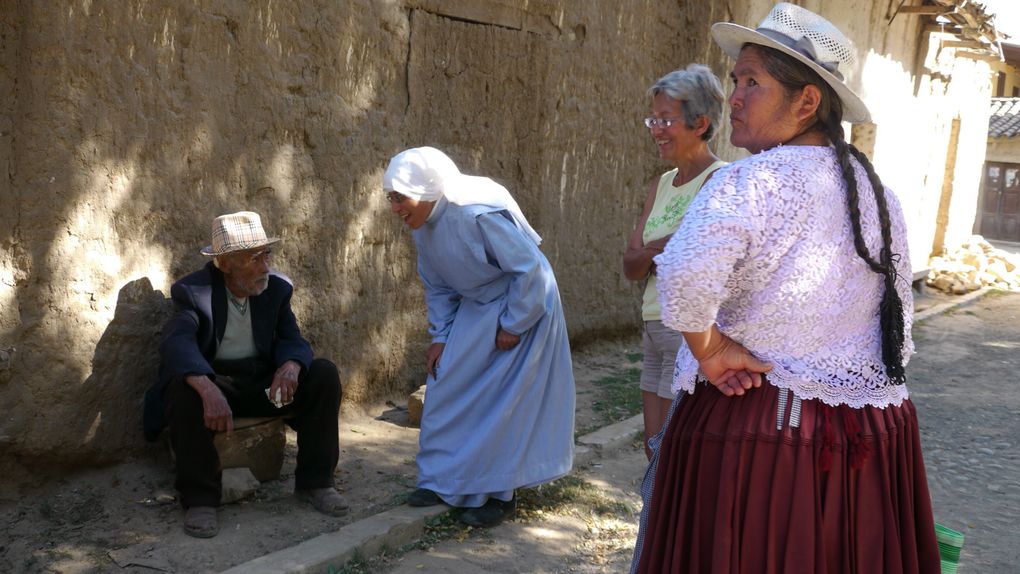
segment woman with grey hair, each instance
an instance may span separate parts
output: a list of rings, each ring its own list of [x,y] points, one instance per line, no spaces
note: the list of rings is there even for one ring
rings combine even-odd
[[[655,265],[652,258],[661,252],[678,227],[688,205],[711,174],[725,164],[714,155],[708,144],[717,131],[720,122],[724,96],[720,82],[707,66],[691,64],[687,68],[670,72],[655,82],[648,92],[652,100],[651,115],[644,120],[657,147],[660,157],[675,166],[654,181],[647,195],[642,213],[629,239],[624,259],[625,276],[632,281],[647,280],[642,301],[642,316],[645,326],[643,341],[643,365],[640,386],[642,390],[646,457],[652,457],[647,441],[662,428],[673,396],[671,387],[674,361],[682,338],[679,332],[669,329],[662,324],[657,295]]]

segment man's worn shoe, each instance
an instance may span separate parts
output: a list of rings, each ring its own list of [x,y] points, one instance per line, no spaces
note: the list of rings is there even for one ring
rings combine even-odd
[[[433,506],[442,503],[442,501],[438,495],[432,490],[421,488],[419,488],[407,497],[407,505],[414,507],[422,507]]]
[[[466,510],[460,515],[459,520],[467,525],[475,527],[491,527],[499,524],[504,520],[513,516],[516,508],[516,498],[506,502],[491,497],[483,506],[476,508],[471,508]]]
[[[196,506],[187,509],[185,514],[184,523],[184,529],[185,533],[191,536],[199,538],[211,538],[217,535],[218,531],[218,521],[215,507],[205,506]]]
[[[318,511],[324,514],[336,517],[345,515],[349,510],[349,506],[344,497],[335,490],[335,488],[330,487],[328,488],[320,488],[297,490],[294,495],[300,500],[308,502]]]

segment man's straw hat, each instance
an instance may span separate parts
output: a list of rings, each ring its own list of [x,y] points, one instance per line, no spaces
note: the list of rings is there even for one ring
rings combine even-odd
[[[201,250],[202,255],[213,257],[233,252],[253,249],[270,245],[281,240],[278,238],[268,238],[263,228],[259,215],[253,212],[244,211],[217,217],[213,220],[211,237],[212,243]]]

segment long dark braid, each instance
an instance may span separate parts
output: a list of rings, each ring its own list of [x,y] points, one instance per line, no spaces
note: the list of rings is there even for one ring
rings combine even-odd
[[[887,374],[893,384],[903,384],[905,380],[902,351],[905,337],[904,332],[903,304],[895,285],[898,276],[895,264],[898,256],[892,252],[891,223],[883,184],[866,155],[845,140],[839,114],[830,112],[825,121],[820,123],[820,127],[833,145],[847,186],[847,200],[853,233],[855,250],[874,272],[884,276],[884,290],[880,306],[880,322],[882,334],[882,355]],[[850,159],[851,155],[858,160],[867,173],[875,197],[880,223],[882,247],[877,261],[866,247],[862,232],[857,179]]]
[[[884,290],[880,306],[880,324],[882,336],[882,359],[891,384],[902,384],[906,381],[903,360],[903,346],[905,339],[903,304],[896,287],[897,273],[895,265],[901,255],[893,253],[891,224],[884,186],[866,155],[846,141],[842,124],[842,103],[833,89],[808,67],[783,53],[763,46],[754,46],[762,56],[767,71],[783,85],[789,95],[809,84],[815,84],[823,93],[817,112],[818,120],[815,127],[827,137],[834,147],[847,189],[847,203],[852,227],[855,250],[874,272],[884,277]],[[857,177],[851,161],[852,155],[865,169],[875,197],[880,224],[882,247],[877,260],[868,249],[862,231]]]

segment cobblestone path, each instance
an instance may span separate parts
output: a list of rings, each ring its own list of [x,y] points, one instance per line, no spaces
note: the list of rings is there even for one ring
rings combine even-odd
[[[908,366],[908,385],[919,414],[925,460],[936,520],[967,535],[960,562],[960,572],[1001,573],[1020,572],[1020,294],[992,292],[979,300],[925,320],[913,328],[917,353]]]

